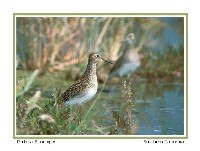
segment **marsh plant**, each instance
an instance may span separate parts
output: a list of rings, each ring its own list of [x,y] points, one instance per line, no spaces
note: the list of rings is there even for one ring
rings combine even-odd
[[[131,88],[132,84],[130,81],[126,80],[122,80],[122,110],[120,111],[113,111],[112,113],[115,120],[115,127],[112,127],[110,130],[110,134],[115,134],[120,133],[124,135],[129,135],[133,134],[133,121],[132,117],[133,99],[133,93]]]
[[[133,130],[132,129],[132,116],[133,100],[133,93],[131,88],[131,84],[132,85],[130,81],[123,81],[123,85],[125,92],[125,102],[126,102],[124,107],[125,111],[126,114],[124,118],[125,118],[126,132],[128,134],[132,134]]]
[[[179,76],[183,75],[183,48],[184,44],[183,33],[183,18],[168,18],[128,17],[121,18],[119,17],[70,17],[17,17],[16,22],[16,44],[17,56],[16,64],[24,66],[26,70],[33,70],[38,69],[51,72],[56,71],[63,71],[68,70],[70,65],[82,64],[86,59],[88,54],[92,52],[97,52],[101,54],[103,58],[109,58],[115,62],[123,52],[119,52],[121,45],[121,41],[127,33],[135,32],[135,46],[143,45],[140,52],[144,71],[138,72],[148,78],[157,78],[169,76]],[[172,65],[171,61],[177,62]],[[159,70],[157,67],[159,63]]]
[[[80,124],[82,113],[80,113],[79,108],[70,108],[70,109],[65,106],[61,104],[58,105],[51,102],[51,100],[46,101],[40,98],[40,92],[38,91],[30,99],[24,100],[20,100],[20,98],[16,99],[22,103],[17,103],[17,134],[24,135],[68,135],[72,134],[76,127]]]
[[[103,126],[102,127],[103,123],[99,125],[98,119],[94,118],[100,113],[98,109],[97,103],[99,98],[97,97],[88,108],[82,110],[80,106],[71,106],[67,107],[60,102],[55,102],[55,99],[59,99],[60,89],[54,88],[52,91],[52,99],[45,99],[41,97],[41,92],[37,90],[32,97],[28,97],[24,94],[23,96],[17,98],[17,106],[16,110],[17,124],[17,134],[22,135],[83,135],[89,134],[96,135],[118,135],[122,134],[125,135],[129,135],[133,134],[132,128],[133,122],[131,109],[133,108],[133,93],[131,87],[131,82],[127,81],[122,81],[122,110],[119,112],[109,112],[113,114],[112,115],[110,121],[114,121],[112,125],[108,126]]]

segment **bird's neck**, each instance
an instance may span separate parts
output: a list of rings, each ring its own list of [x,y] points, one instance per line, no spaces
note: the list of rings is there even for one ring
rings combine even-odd
[[[88,62],[86,70],[84,74],[91,75],[96,75],[96,64],[91,62]]]
[[[133,47],[134,49],[134,44],[133,43],[131,44],[127,42],[125,45],[124,50],[125,50],[123,54],[123,55],[127,55],[125,54],[129,55],[129,53],[126,53],[132,51]]]

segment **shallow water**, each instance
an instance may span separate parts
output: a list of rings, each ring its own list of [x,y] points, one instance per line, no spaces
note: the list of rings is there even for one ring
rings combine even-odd
[[[184,84],[178,81],[166,82],[159,81],[153,82],[142,80],[136,80],[133,82],[131,87],[134,94],[133,101],[134,106],[132,108],[132,124],[133,130],[132,134],[139,135],[184,135]],[[101,122],[105,126],[109,126],[114,121],[110,120],[113,116],[113,112],[123,114],[122,106],[124,102],[124,99],[122,95],[123,91],[122,90],[122,85],[118,85],[106,86],[106,90],[109,86],[109,91],[101,94],[101,102],[104,109],[101,115],[98,115]]]

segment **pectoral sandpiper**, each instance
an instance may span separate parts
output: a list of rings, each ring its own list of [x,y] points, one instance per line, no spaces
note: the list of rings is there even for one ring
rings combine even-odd
[[[100,55],[96,53],[93,53],[89,55],[89,57],[87,67],[85,72],[80,79],[79,79],[73,84],[63,93],[61,95],[63,101],[65,105],[75,105],[75,104],[79,105],[92,99],[95,95],[97,91],[98,85],[96,71],[96,66],[98,62],[103,61],[107,62],[112,64],[112,63],[103,59]]]
[[[110,72],[110,77],[117,76],[121,77],[125,76],[130,77],[133,72],[139,67],[141,63],[140,62],[140,58],[138,52],[138,48],[135,48],[134,45],[134,39],[135,37],[133,33],[130,33],[122,42],[122,44],[125,44],[125,46],[123,50],[120,50],[123,52],[122,56],[120,56],[113,67]]]

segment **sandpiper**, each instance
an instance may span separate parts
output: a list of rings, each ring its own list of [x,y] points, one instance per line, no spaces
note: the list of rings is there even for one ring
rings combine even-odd
[[[109,77],[117,76],[121,77],[125,76],[130,77],[133,72],[139,67],[141,63],[140,62],[140,57],[138,53],[138,51],[139,49],[134,47],[134,37],[135,39],[134,33],[131,33],[127,35],[126,39],[122,40],[122,45],[124,42],[125,46],[123,50],[119,50],[123,52],[122,56],[120,56],[111,70],[110,73]]]
[[[91,53],[89,56],[87,67],[85,72],[82,76],[81,78],[80,78],[73,84],[63,93],[61,95],[63,101],[65,105],[76,105],[74,104],[80,105],[92,99],[95,95],[97,91],[98,85],[96,71],[96,66],[98,62],[103,61],[107,62],[112,64],[112,62],[107,61],[101,57],[98,53]]]

